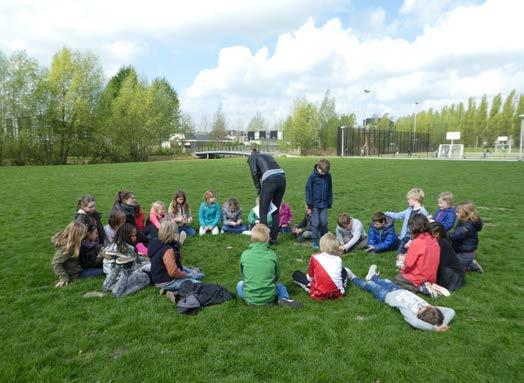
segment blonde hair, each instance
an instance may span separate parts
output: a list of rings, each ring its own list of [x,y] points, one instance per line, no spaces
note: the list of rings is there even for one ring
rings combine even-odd
[[[462,221],[466,221],[470,220],[475,221],[479,221],[480,219],[475,204],[471,201],[466,201],[462,202],[456,206],[456,210],[459,216],[458,218]]]
[[[336,255],[340,254],[339,245],[336,235],[330,232],[328,232],[322,236],[319,243],[321,252],[329,254]]]
[[[178,240],[178,234],[177,227],[176,223],[175,223],[171,221],[165,221],[160,224],[160,227],[158,233],[158,237],[160,241],[164,243],[168,243],[172,241]]]
[[[152,203],[152,210],[153,208],[155,212],[157,212],[159,208],[164,208],[165,211],[165,204],[161,201],[156,201]]]
[[[352,219],[349,214],[345,213],[340,213],[337,221],[338,225],[344,228],[352,221]]]
[[[204,197],[204,201],[207,203],[209,203],[209,200],[214,197],[216,197],[216,195],[214,191],[213,190],[209,190],[205,192]]]
[[[252,228],[251,233],[251,241],[254,242],[268,242],[269,238],[270,231],[268,227],[262,224],[257,224]]]
[[[437,202],[440,200],[444,201],[448,206],[448,207],[452,207],[453,205],[453,194],[450,192],[443,192],[438,195]]]
[[[72,253],[71,256],[78,257],[82,240],[84,239],[87,233],[87,226],[79,222],[73,221],[63,230],[55,234],[51,239],[55,250],[62,249],[64,253],[68,254]]]
[[[414,188],[410,190],[409,190],[406,196],[408,199],[410,198],[415,200],[420,203],[424,203],[423,202],[425,195],[423,189],[419,188]]]

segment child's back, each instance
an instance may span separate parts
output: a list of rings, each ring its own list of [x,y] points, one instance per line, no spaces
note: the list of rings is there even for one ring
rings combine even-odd
[[[322,253],[313,255],[310,259],[308,275],[310,279],[310,296],[315,299],[320,299],[318,300],[337,298],[345,294],[345,281],[342,276],[342,259],[337,255],[327,254],[329,253]]]
[[[269,247],[268,243],[264,242],[254,242],[250,244],[248,249],[242,253],[240,263],[241,271],[243,275],[244,285],[244,293],[246,302],[252,304],[260,305],[272,303],[276,297],[275,285],[279,275],[279,270],[278,257]]]

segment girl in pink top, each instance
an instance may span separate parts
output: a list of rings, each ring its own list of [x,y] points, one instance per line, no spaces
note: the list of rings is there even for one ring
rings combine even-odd
[[[157,201],[152,204],[152,206],[150,212],[149,219],[150,223],[158,230],[159,230],[161,221],[165,216],[165,205],[162,201]]]
[[[279,229],[281,233],[287,233],[291,232],[292,214],[292,212],[288,204],[283,201],[282,202],[279,212]]]

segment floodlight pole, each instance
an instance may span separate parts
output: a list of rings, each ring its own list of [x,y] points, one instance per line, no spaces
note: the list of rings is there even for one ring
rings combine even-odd
[[[521,114],[520,117],[520,144],[519,142],[520,150],[520,161],[522,161],[522,140],[524,137],[524,114]]]
[[[341,126],[341,157],[344,157],[344,132],[345,126]]]

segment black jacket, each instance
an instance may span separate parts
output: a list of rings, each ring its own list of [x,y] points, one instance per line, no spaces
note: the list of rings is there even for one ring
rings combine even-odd
[[[92,214],[88,215],[83,213],[77,212],[75,216],[75,221],[82,223],[87,227],[91,224],[95,225],[97,229],[98,233],[98,242],[102,245],[105,241],[106,236],[101,221],[101,214],[95,210]]]
[[[177,304],[177,311],[182,314],[195,314],[200,309],[205,306],[213,305],[222,303],[228,300],[234,299],[234,295],[222,286],[213,284],[201,283],[193,283],[190,281],[184,281],[181,285],[177,295],[180,299]]]
[[[478,232],[482,230],[483,224],[480,218],[478,221],[474,221],[470,220],[465,222],[459,221],[454,231],[449,233],[449,237],[453,244],[453,248],[457,253],[466,252],[472,252],[476,250],[478,246]]]
[[[163,260],[163,256],[167,250],[172,248],[175,252],[176,263],[178,268],[182,269],[181,259],[180,254],[180,249],[178,243],[174,243],[166,244],[162,242],[158,239],[153,239],[148,246],[148,256],[150,259],[151,264],[151,268],[150,272],[151,278],[154,284],[159,284],[169,282],[174,279],[169,275],[166,267]]]
[[[129,223],[133,225],[134,226],[136,226],[135,222],[135,218],[136,206],[129,205],[121,203],[116,203],[113,208],[113,210],[117,210],[122,211],[125,215],[126,216],[125,223]]]
[[[438,241],[440,249],[440,261],[437,273],[437,283],[451,291],[459,288],[463,286],[465,281],[465,270],[460,264],[459,260],[449,240],[445,238],[442,238]]]
[[[331,208],[333,199],[332,192],[332,181],[331,174],[327,173],[322,175],[317,172],[316,165],[312,173],[309,177],[305,187],[306,203],[309,208],[318,208],[320,209]]]
[[[261,179],[264,173],[269,170],[277,169],[281,169],[279,165],[271,155],[259,153],[258,152],[250,155],[247,162],[248,162],[253,180],[255,186],[258,194],[260,194],[261,188]]]

